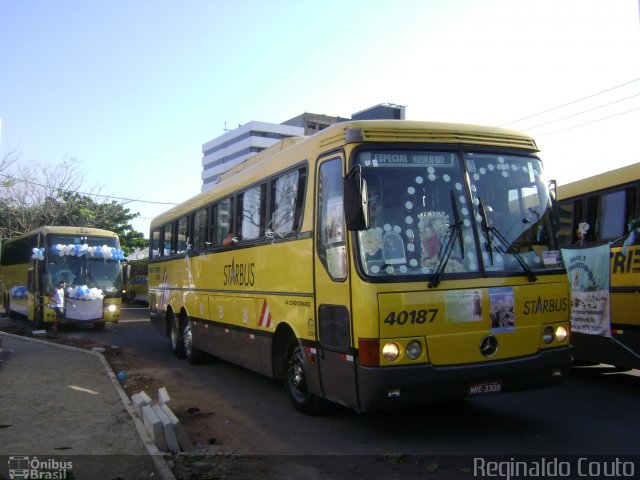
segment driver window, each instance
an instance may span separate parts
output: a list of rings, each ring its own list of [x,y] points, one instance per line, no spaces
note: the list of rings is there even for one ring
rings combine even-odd
[[[345,280],[347,273],[345,238],[346,230],[344,222],[343,197],[343,184],[341,160],[337,158],[326,162],[320,166],[318,185],[318,223],[317,236],[318,254],[331,278],[335,280]]]

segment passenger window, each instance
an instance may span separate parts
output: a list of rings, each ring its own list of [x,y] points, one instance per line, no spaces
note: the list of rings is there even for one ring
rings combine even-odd
[[[180,254],[185,253],[188,248],[189,239],[188,224],[188,217],[185,216],[180,218],[177,223],[176,246],[175,253]]]
[[[194,213],[192,216],[193,230],[193,247],[195,251],[205,250],[207,247],[207,234],[208,208],[202,208]]]
[[[160,257],[160,229],[155,229],[152,231],[151,238],[151,258],[156,258]]]
[[[163,251],[162,255],[167,256],[173,253],[172,250],[172,230],[173,224],[167,224],[163,229]]]
[[[240,194],[238,198],[239,228],[238,234],[242,240],[251,240],[256,239],[264,235],[266,221],[266,201],[264,193],[267,186],[263,184],[249,189]]]
[[[559,204],[558,213],[559,211],[559,223],[558,238],[560,246],[573,244],[578,240],[576,231],[580,222],[582,222],[583,208],[583,200],[575,200]]]
[[[213,207],[215,219],[215,223],[214,246],[221,246],[225,245],[225,240],[231,243],[231,236],[233,236],[233,229],[232,202],[230,197],[221,201]]]
[[[597,241],[610,240],[616,239],[623,236],[626,232],[626,228],[627,218],[624,206],[626,205],[626,195],[624,190],[620,190],[589,198],[588,219],[590,226],[590,230],[588,233],[588,239]]]
[[[272,183],[271,194],[271,199],[272,211],[270,224],[270,228],[278,237],[299,230],[304,198],[305,174],[305,169],[299,169],[294,171],[288,172],[275,179]]]

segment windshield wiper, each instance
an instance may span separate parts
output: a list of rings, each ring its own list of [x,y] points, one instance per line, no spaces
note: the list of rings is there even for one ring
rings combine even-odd
[[[495,226],[490,226],[488,223],[485,208],[480,198],[478,196],[481,219],[482,230],[487,242],[491,264],[493,264],[493,252],[491,236],[493,235],[506,249],[506,253],[512,254],[527,274],[529,282],[533,282],[537,281],[537,278],[531,269],[527,264],[519,253],[515,250],[511,244],[499,231]]]
[[[429,288],[434,288],[439,285],[454,246],[457,239],[460,238],[460,250],[462,258],[464,258],[464,248],[462,240],[462,223],[456,202],[454,192],[450,191],[454,217],[454,223],[450,225],[446,243],[442,245],[438,254],[439,262],[437,267],[428,285]]]

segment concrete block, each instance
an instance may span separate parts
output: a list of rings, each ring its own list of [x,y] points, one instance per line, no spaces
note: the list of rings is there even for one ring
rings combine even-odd
[[[180,423],[179,419],[177,417],[173,412],[168,405],[164,404],[161,404],[160,407],[161,407],[163,411],[171,421],[174,426]]]
[[[142,418],[142,407],[150,404],[150,399],[146,398],[142,395],[139,393],[132,395],[131,400],[134,408],[140,417]]]
[[[163,426],[164,434],[165,439],[168,450],[173,453],[179,453],[181,450],[179,443],[177,439],[173,425],[170,419],[163,410],[160,405],[153,405],[152,408],[160,420]]]
[[[172,422],[175,434],[180,445],[182,450],[186,452],[192,452],[194,447],[187,434],[183,426],[168,405],[165,404],[160,406],[164,412],[169,418]]]
[[[155,444],[161,451],[167,451],[167,446],[164,434],[164,429],[161,421],[156,414],[151,406],[147,405],[142,407],[142,419],[145,426]]]
[[[170,398],[168,393],[166,387],[162,387],[158,389],[158,403],[161,405],[169,403],[171,399]]]
[[[141,391],[137,393],[144,399],[147,404],[151,404],[152,401],[148,394],[145,393],[147,392]]]

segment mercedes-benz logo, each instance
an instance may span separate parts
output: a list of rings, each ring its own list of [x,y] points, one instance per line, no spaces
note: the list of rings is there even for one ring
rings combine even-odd
[[[498,343],[497,338],[492,335],[488,335],[483,338],[480,343],[480,351],[483,356],[487,357],[491,357],[497,352],[498,348]]]

